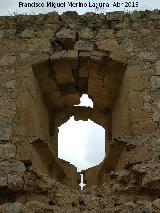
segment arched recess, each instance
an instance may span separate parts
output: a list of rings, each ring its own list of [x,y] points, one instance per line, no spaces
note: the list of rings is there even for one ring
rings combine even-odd
[[[120,61],[112,59],[107,52],[95,51],[89,51],[63,50],[53,54],[46,60],[33,64],[32,68],[39,83],[44,101],[48,110],[49,118],[49,127],[50,141],[48,142],[49,146],[54,152],[57,157],[58,153],[58,127],[69,119],[70,116],[74,116],[76,120],[86,120],[90,119],[103,127],[107,130],[106,140],[107,142],[105,150],[107,156],[108,148],[112,141],[112,110],[123,75],[126,68],[126,64]],[[73,106],[79,104],[81,95],[85,93],[93,100],[94,108],[78,106]]]

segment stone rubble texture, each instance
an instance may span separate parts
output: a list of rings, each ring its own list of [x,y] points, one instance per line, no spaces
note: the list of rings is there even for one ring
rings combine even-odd
[[[28,16],[23,15],[8,17],[0,17],[0,163],[0,213],[39,213],[43,212],[66,213],[88,212],[105,213],[160,213],[160,207],[160,11],[133,12],[131,15],[120,12],[101,14],[87,13],[81,16],[74,12],[67,12],[62,15],[55,13],[49,13],[44,15]],[[105,128],[105,149],[106,155],[103,161],[99,165],[82,172],[87,185],[80,192],[80,175],[74,166],[63,160],[58,158],[58,127],[67,121],[72,116],[77,120],[91,120]],[[81,95],[85,93],[93,100],[94,107],[73,106],[79,104]]]

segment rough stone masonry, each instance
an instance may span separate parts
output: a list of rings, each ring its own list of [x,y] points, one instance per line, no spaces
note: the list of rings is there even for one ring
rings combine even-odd
[[[40,213],[49,212],[60,213],[67,212],[126,213],[156,213],[160,212],[160,11],[154,11],[134,12],[130,15],[122,12],[107,13],[106,15],[90,13],[81,16],[74,12],[67,12],[62,15],[55,13],[49,13],[45,15],[28,16],[24,15],[5,17],[0,17],[0,213]],[[67,121],[72,115],[77,120],[91,120],[105,128],[106,136],[105,150],[106,156],[100,165],[83,171],[87,185],[82,192],[79,188],[80,177],[74,166],[58,158],[58,127]],[[94,108],[76,106],[79,102],[82,94],[88,94],[93,101]]]

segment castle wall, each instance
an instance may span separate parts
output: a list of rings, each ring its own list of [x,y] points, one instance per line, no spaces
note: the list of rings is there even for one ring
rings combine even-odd
[[[65,13],[61,16],[55,13],[50,13],[45,15],[31,16],[0,17],[0,133],[0,211],[5,212],[14,209],[18,212],[51,211],[63,212],[71,209],[76,212],[90,211],[94,212],[123,211],[132,208],[133,212],[144,211],[159,211],[160,179],[159,163],[160,107],[159,99],[160,95],[160,53],[159,48],[160,20],[159,11],[147,12],[121,13],[96,14],[88,13],[80,17],[75,13]],[[105,127],[109,129],[106,157],[98,169],[97,177],[91,177],[96,173],[94,169],[88,175],[88,184],[92,185],[103,184],[100,186],[89,187],[83,192],[67,187],[74,185],[68,178],[62,165],[57,159],[56,145],[50,141],[57,142],[57,131],[53,132],[55,123],[56,113],[61,109],[73,106],[83,93],[88,93],[93,100],[95,109],[102,114],[110,115],[110,120]],[[93,121],[104,121],[99,114],[95,112]],[[39,75],[36,74],[38,68]],[[65,74],[62,69],[66,70]]]

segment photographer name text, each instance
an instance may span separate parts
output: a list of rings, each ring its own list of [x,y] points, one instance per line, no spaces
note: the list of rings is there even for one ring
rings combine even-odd
[[[109,2],[71,2],[73,1],[68,2],[64,1],[65,2],[57,2],[49,1],[47,2],[19,2],[19,8],[66,8],[64,7],[71,8],[87,8],[85,7],[94,8],[103,8],[116,7],[120,7],[137,8],[138,6],[138,2],[132,1],[127,1],[121,2],[115,1],[111,3]]]

